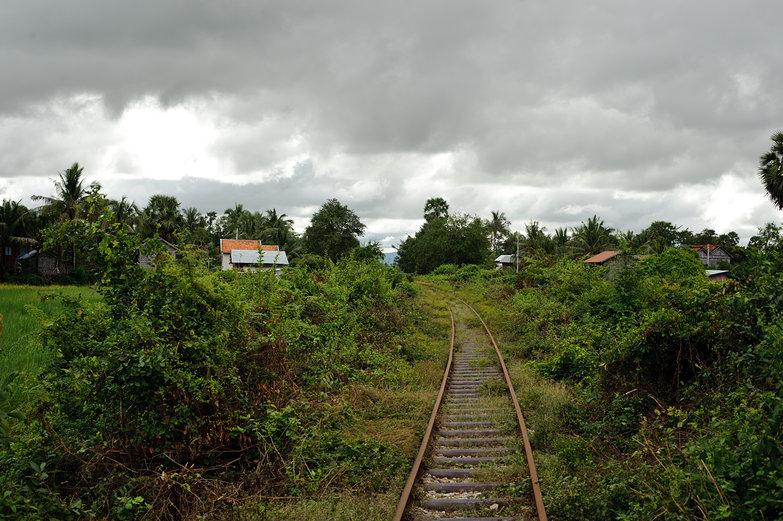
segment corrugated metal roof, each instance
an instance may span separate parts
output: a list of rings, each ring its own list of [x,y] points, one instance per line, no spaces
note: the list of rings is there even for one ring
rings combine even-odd
[[[506,264],[515,262],[514,255],[512,254],[504,254],[506,255],[501,255],[496,258],[494,262],[502,263]]]
[[[590,264],[602,264],[607,261],[616,256],[621,252],[613,250],[607,250],[593,256],[585,260],[584,262]]]
[[[719,276],[724,274],[728,275],[730,271],[726,270],[705,270],[705,274],[709,277]]]
[[[246,264],[279,265],[288,265],[287,254],[283,251],[266,251],[260,252],[256,250],[233,249],[230,254],[232,264]],[[263,252],[263,257],[260,256]]]

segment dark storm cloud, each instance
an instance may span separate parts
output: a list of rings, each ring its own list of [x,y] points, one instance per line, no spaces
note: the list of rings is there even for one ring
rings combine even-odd
[[[75,156],[105,158],[116,144],[113,124],[134,101],[150,96],[169,107],[199,99],[218,132],[209,152],[235,170],[232,178],[246,176],[244,185],[219,184],[225,173],[215,172],[214,181],[186,178],[176,182],[181,198],[205,209],[227,207],[235,201],[306,209],[335,194],[353,201],[373,217],[417,218],[428,191],[444,189],[469,211],[482,212],[512,187],[529,186],[534,196],[518,196],[549,222],[571,222],[573,208],[592,207],[630,225],[664,209],[690,220],[700,213],[690,203],[670,198],[680,187],[714,185],[727,171],[746,179],[753,177],[756,160],[783,119],[783,37],[778,27],[783,8],[779,1],[664,1],[536,2],[511,0],[488,3],[449,0],[406,4],[379,2],[269,2],[159,1],[7,1],[0,8],[0,175],[11,190],[14,177],[49,176]],[[379,157],[418,156],[453,154],[453,162],[428,178],[408,160],[394,173],[388,166],[365,168]],[[148,181],[120,185],[140,201],[155,191],[174,190],[174,181]],[[114,172],[148,178],[119,153],[101,175],[108,189]],[[98,96],[105,113],[86,116],[73,96]],[[654,194],[642,204],[613,199],[614,189]],[[532,189],[570,187],[557,199]],[[474,185],[488,186],[483,202],[467,194]],[[509,212],[523,216],[520,201],[509,201]],[[293,156],[300,171],[283,170]]]

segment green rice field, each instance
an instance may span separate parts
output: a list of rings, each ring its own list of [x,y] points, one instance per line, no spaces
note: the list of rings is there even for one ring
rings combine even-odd
[[[42,350],[38,334],[48,317],[55,315],[61,307],[59,296],[74,298],[99,299],[98,294],[94,289],[84,286],[40,286],[1,284],[0,289],[0,380],[11,372],[25,373],[29,376],[37,375],[49,359],[50,355]]]

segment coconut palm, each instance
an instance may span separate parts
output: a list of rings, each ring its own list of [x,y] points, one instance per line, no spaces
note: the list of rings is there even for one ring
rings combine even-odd
[[[132,229],[136,223],[140,212],[136,204],[128,200],[126,196],[123,196],[120,200],[109,200],[109,207],[114,215],[115,221],[123,225],[128,229]]]
[[[760,158],[759,175],[765,188],[773,202],[779,209],[783,209],[783,132],[777,132],[772,137],[773,144],[770,150]]]
[[[246,210],[245,210],[242,204],[236,204],[233,209],[226,209],[223,216],[225,232],[229,232],[233,234],[237,240],[240,238],[240,230],[243,220],[246,220],[246,215],[250,213]]]
[[[285,213],[278,214],[275,208],[266,211],[265,220],[265,228],[261,236],[263,241],[270,244],[275,244],[283,246],[286,240],[290,235],[292,230],[293,220],[289,218]]]
[[[577,252],[581,254],[596,254],[606,249],[615,245],[615,240],[612,234],[614,230],[605,226],[604,221],[594,215],[585,222],[584,221],[578,226],[573,229],[572,242]]]
[[[541,226],[538,221],[532,221],[525,225],[525,237],[524,242],[526,251],[532,255],[544,253],[550,253],[552,249],[552,243],[550,238],[546,233],[546,228]]]
[[[89,189],[84,185],[83,168],[78,163],[74,163],[71,167],[62,172],[58,173],[58,180],[54,180],[56,194],[54,197],[39,195],[32,196],[32,200],[41,200],[45,201],[43,212],[54,214],[62,218],[73,219],[78,216],[81,208],[81,204]]]
[[[501,238],[509,234],[510,221],[505,216],[504,212],[492,211],[491,214],[491,218],[485,223],[490,234],[491,249],[496,252],[498,244]]]
[[[182,213],[184,221],[184,225],[187,230],[194,233],[197,229],[205,227],[206,223],[205,219],[195,207],[189,207],[184,209]]]
[[[4,200],[0,206],[0,280],[4,280],[7,266],[5,255],[6,246],[19,245],[26,245],[33,246],[36,242],[35,240],[25,236],[32,231],[30,227],[32,219],[32,215],[26,207],[22,205],[18,201]]]

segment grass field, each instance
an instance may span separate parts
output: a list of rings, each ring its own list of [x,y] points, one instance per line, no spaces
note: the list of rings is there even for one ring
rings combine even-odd
[[[98,295],[93,288],[81,286],[38,286],[3,284],[0,288],[0,379],[11,372],[22,372],[31,376],[36,375],[48,360],[50,355],[42,350],[37,335],[47,317],[53,316],[61,307],[59,296],[74,298],[97,299]]]

